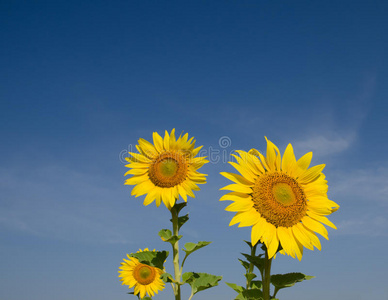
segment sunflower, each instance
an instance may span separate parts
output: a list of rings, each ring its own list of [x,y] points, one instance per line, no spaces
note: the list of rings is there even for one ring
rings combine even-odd
[[[119,273],[120,281],[122,281],[122,285],[128,285],[130,289],[135,285],[134,292],[135,296],[140,293],[140,298],[144,298],[147,294],[152,297],[159,292],[157,291],[163,290],[165,285],[160,276],[165,272],[158,268],[141,263],[140,263],[138,259],[127,254],[129,260],[125,259],[121,264]],[[137,252],[149,251],[147,248]]]
[[[203,165],[208,162],[204,157],[195,157],[199,152],[202,146],[195,148],[195,140],[188,138],[188,134],[180,135],[177,140],[175,136],[175,129],[173,129],[170,134],[166,131],[163,139],[157,132],[153,133],[153,144],[141,138],[136,146],[139,153],[128,152],[132,156],[125,159],[130,163],[125,166],[131,169],[124,175],[134,175],[125,181],[125,185],[135,185],[131,193],[137,197],[146,194],[144,205],[148,205],[155,200],[158,207],[162,201],[170,210],[180,196],[187,202],[187,195],[191,197],[195,197],[193,191],[200,188],[196,185],[206,183],[206,174],[199,173],[197,170]]]
[[[339,208],[338,204],[328,199],[327,194],[328,186],[323,173],[324,164],[309,168],[312,157],[312,152],[307,153],[296,161],[291,143],[287,147],[282,158],[278,148],[266,138],[267,142],[267,153],[265,158],[257,149],[252,149],[248,152],[237,150],[238,155],[231,154],[236,158],[237,162],[229,162],[241,175],[225,172],[220,173],[224,176],[234,182],[220,190],[230,190],[231,192],[221,197],[220,201],[227,200],[235,201],[224,210],[228,211],[237,212],[230,222],[230,226],[239,223],[239,227],[252,226],[251,235],[251,241],[254,246],[259,241],[266,245],[270,259],[276,254],[279,244],[284,249],[280,252],[301,260],[303,253],[303,246],[313,251],[315,247],[321,251],[321,245],[316,233],[328,239],[328,233],[322,223],[336,229],[335,225],[325,217]]]

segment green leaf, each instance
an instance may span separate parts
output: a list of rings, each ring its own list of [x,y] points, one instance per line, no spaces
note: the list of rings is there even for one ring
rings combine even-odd
[[[244,253],[240,253],[243,255],[247,258],[247,260],[259,269],[261,273],[263,272],[264,268],[264,263],[265,259],[261,257],[264,254],[261,254],[257,256],[252,256]]]
[[[237,284],[225,282],[226,284],[238,293],[240,293],[244,290],[246,289],[241,286],[238,286]]]
[[[188,283],[191,286],[193,295],[200,291],[213,287],[218,285],[218,283],[222,278],[222,276],[218,276],[205,273],[186,272],[182,276],[183,281]]]
[[[180,229],[183,224],[185,224],[189,219],[189,217],[187,213],[186,215],[179,217],[178,218],[178,228]]]
[[[274,288],[280,289],[293,286],[295,283],[300,282],[314,278],[315,278],[315,276],[311,276],[305,275],[301,273],[289,273],[285,274],[281,274],[271,275],[270,282],[276,287]]]
[[[178,283],[172,278],[174,277],[170,274],[166,272],[164,273],[159,277],[165,282],[168,283],[174,282],[172,283]]]
[[[263,295],[261,290],[257,289],[252,289],[248,290],[245,290],[238,295],[237,296],[235,299],[236,300],[263,300]]]
[[[242,292],[243,296],[248,300],[256,300],[263,299],[263,294],[261,290],[257,289],[249,289],[251,290],[246,290]]]
[[[257,280],[255,281],[251,281],[251,287],[255,289],[261,289],[262,291],[262,281]]]
[[[247,262],[243,260],[239,259],[238,259],[242,265],[246,270],[247,272],[249,269],[249,265],[251,265]]]
[[[247,273],[245,274],[244,274],[248,281],[249,282],[253,281],[251,280],[254,279],[256,276],[257,278],[257,275],[253,273]]]
[[[203,241],[201,241],[196,244],[190,242],[185,244],[183,249],[182,250],[186,252],[186,256],[187,256],[197,250],[210,244],[212,242]]]
[[[168,251],[142,251],[144,252],[132,253],[129,256],[134,257],[138,259],[140,263],[143,263],[163,270],[164,269],[163,265],[169,253]]]
[[[173,245],[180,239],[182,238],[182,235],[178,236],[174,236],[170,230],[166,229],[163,229],[159,231],[159,235],[164,242],[168,242],[172,244]]]
[[[176,209],[178,216],[179,214],[179,212],[188,204],[185,202],[181,202],[183,203],[175,203],[174,207],[173,205],[174,209]],[[170,221],[172,221],[171,219]]]
[[[252,248],[253,247],[251,242],[247,241],[244,240],[244,241],[250,248],[251,250]]]
[[[189,217],[187,213],[186,215],[179,217],[178,218],[178,231],[189,219]],[[170,222],[172,222],[172,219],[170,219]]]

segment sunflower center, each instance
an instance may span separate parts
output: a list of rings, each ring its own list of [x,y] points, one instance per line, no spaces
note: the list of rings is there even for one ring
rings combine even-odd
[[[288,206],[294,203],[295,201],[295,195],[291,187],[291,186],[286,183],[275,183],[272,188],[272,192],[275,200],[282,204],[286,206]]]
[[[136,281],[141,284],[143,285],[147,285],[153,282],[156,276],[156,273],[154,268],[150,266],[144,264],[141,264],[137,265],[133,272],[133,275]]]
[[[175,152],[165,152],[155,159],[150,166],[148,174],[150,179],[155,185],[160,187],[169,188],[178,185],[186,179],[188,166],[185,156],[179,153]]]
[[[291,227],[300,222],[302,218],[306,215],[307,207],[306,203],[307,201],[303,189],[295,179],[281,172],[265,173],[258,177],[253,188],[252,198],[254,203],[254,207],[266,221],[277,227]]]

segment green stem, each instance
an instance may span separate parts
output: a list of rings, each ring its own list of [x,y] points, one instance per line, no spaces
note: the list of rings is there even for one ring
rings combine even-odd
[[[268,257],[268,251],[269,250],[265,249],[264,272],[263,285],[263,294],[264,300],[270,300],[270,272],[271,268],[272,258],[270,260]]]
[[[173,245],[173,259],[174,271],[175,281],[179,283],[181,282],[181,271],[179,263],[179,241],[177,240]],[[174,236],[178,237],[179,233],[178,218],[178,212],[175,206],[174,205],[171,209],[172,218],[173,230],[173,236]],[[176,283],[175,284],[174,292],[175,296],[175,300],[181,300],[181,296],[180,285]]]
[[[255,256],[257,244],[255,245],[251,248],[251,256],[253,257]],[[249,267],[248,274],[251,274],[252,273],[254,268],[254,264],[252,263],[250,263]],[[248,279],[247,277],[246,288],[246,289],[250,289],[250,287],[251,279]]]

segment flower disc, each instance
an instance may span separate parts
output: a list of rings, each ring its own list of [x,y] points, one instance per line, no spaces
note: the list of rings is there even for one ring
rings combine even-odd
[[[187,175],[188,164],[184,156],[178,153],[167,152],[158,156],[152,163],[149,168],[148,174],[150,179],[154,185],[164,188],[170,188],[182,183],[186,179]]]
[[[295,179],[285,174],[278,172],[266,173],[256,179],[252,195],[253,206],[261,215],[268,222],[277,227],[281,226],[286,227],[291,227],[300,222],[302,218],[306,215],[307,205],[306,196],[301,187]]]

